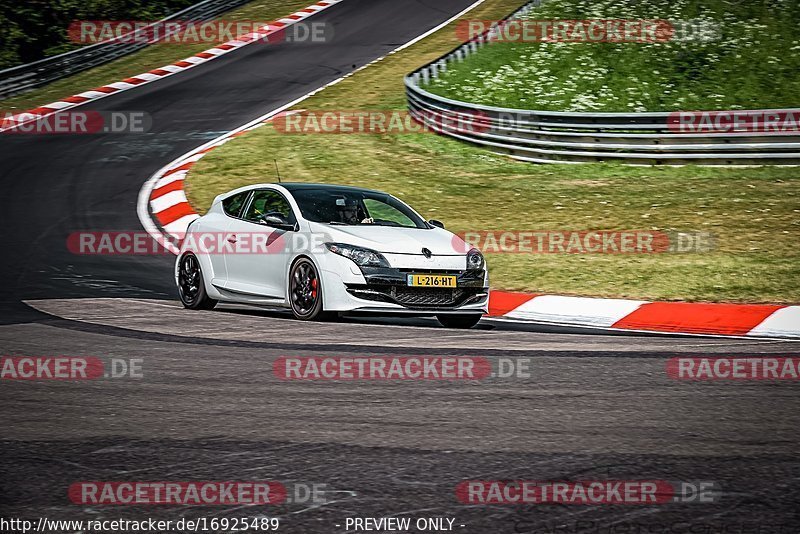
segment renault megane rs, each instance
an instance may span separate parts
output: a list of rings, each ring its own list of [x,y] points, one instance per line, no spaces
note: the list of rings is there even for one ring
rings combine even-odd
[[[218,196],[207,213],[189,225],[174,269],[182,305],[191,309],[212,309],[219,301],[290,308],[296,318],[308,321],[339,313],[384,313],[434,316],[446,327],[467,328],[474,326],[488,309],[488,273],[483,254],[447,230],[440,221],[426,220],[402,201],[386,193],[354,187],[303,183],[249,185]]]

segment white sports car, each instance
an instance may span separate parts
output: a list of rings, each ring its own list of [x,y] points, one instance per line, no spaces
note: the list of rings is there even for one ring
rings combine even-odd
[[[217,196],[207,214],[193,221],[187,231],[174,269],[182,305],[192,309],[211,309],[220,301],[290,308],[297,319],[309,320],[342,313],[375,313],[433,315],[446,327],[467,328],[476,325],[488,307],[488,272],[481,251],[470,247],[436,220],[426,221],[410,207],[390,194],[354,187],[301,183],[249,185]]]

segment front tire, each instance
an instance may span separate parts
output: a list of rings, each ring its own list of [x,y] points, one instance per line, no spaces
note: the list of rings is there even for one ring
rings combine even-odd
[[[480,321],[482,314],[444,314],[436,316],[437,320],[445,327],[449,328],[468,329],[473,327]]]
[[[298,320],[324,320],[329,318],[334,314],[323,312],[322,283],[314,263],[309,258],[299,258],[292,267],[289,277],[288,297],[292,312]]]
[[[199,310],[210,310],[215,307],[218,301],[209,297],[206,291],[204,280],[198,258],[192,253],[186,253],[181,259],[179,264],[178,281],[178,290],[181,301],[184,307],[188,309]]]

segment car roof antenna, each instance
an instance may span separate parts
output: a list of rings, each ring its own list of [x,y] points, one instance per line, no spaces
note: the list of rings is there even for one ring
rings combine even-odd
[[[278,159],[274,159],[274,161],[278,183],[281,183],[281,179],[278,167],[277,160]]]

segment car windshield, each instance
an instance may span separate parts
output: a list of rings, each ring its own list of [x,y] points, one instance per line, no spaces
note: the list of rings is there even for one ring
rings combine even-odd
[[[368,225],[426,229],[428,224],[404,204],[390,195],[382,193],[344,189],[308,189],[296,189],[292,193],[304,218],[314,222],[336,225]]]

